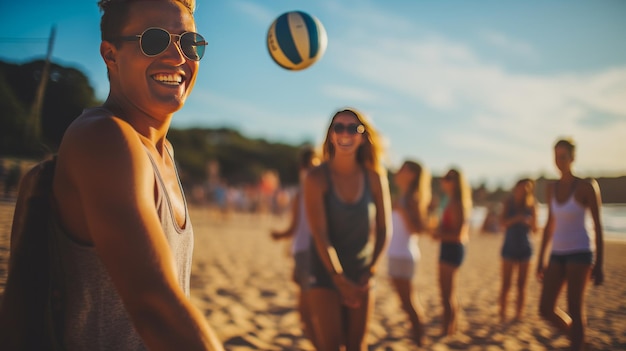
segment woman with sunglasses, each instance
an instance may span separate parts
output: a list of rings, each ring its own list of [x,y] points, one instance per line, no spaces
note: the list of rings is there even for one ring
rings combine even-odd
[[[505,238],[501,249],[502,263],[502,282],[500,296],[500,318],[503,323],[506,319],[506,306],[514,270],[517,270],[517,287],[516,320],[520,320],[523,315],[526,292],[526,286],[529,264],[532,253],[532,242],[530,236],[537,230],[537,215],[534,191],[534,180],[525,178],[518,181],[513,188],[512,193],[504,202],[500,221],[505,230]]]
[[[306,209],[313,237],[309,299],[315,331],[316,340],[319,350],[340,350],[344,344],[347,350],[367,350],[365,337],[373,305],[373,296],[370,291],[372,284],[371,280],[384,247],[390,226],[390,197],[385,171],[381,163],[382,147],[378,133],[360,112],[354,109],[346,109],[338,112],[332,117],[323,146],[323,163],[309,172],[305,180],[304,192]]]
[[[428,228],[428,210],[431,200],[431,175],[421,164],[407,159],[392,179],[398,190],[395,200],[393,201],[392,220],[393,229],[387,253],[388,259],[388,271],[403,308],[410,320],[412,327],[413,338],[418,346],[422,346],[423,331],[423,313],[421,304],[413,293],[412,282],[415,273],[416,265],[420,257],[417,235],[425,232]]]
[[[177,172],[172,146],[166,137],[175,112],[182,108],[193,87],[206,42],[196,32],[193,0],[100,0],[98,4],[102,12],[100,52],[108,71],[110,86],[109,95],[102,106],[86,109],[69,127],[63,137],[56,161],[52,191],[55,212],[51,233],[57,244],[64,275],[62,280],[63,300],[63,350],[224,350],[202,313],[189,300],[193,246],[193,230],[185,197]]]
[[[447,201],[443,210],[438,227],[433,236],[436,240],[441,240],[439,260],[439,281],[443,310],[442,336],[451,335],[456,332],[457,324],[457,304],[456,289],[458,270],[464,260],[465,252],[465,245],[469,238],[469,220],[472,207],[471,188],[460,171],[456,169],[450,169],[441,180],[441,186]]]
[[[596,286],[603,283],[603,233],[599,208],[601,204],[600,190],[595,179],[584,180],[575,176],[572,172],[572,164],[575,158],[575,143],[569,139],[560,139],[554,146],[555,163],[561,175],[557,181],[547,186],[546,197],[548,205],[548,218],[544,230],[538,259],[537,272],[539,280],[543,282],[540,300],[540,316],[570,337],[570,350],[584,350],[586,321],[584,301],[587,283],[591,276]],[[557,307],[557,300],[563,286],[567,284],[567,296],[568,314]],[[594,224],[594,240],[585,225],[587,211],[589,211]],[[545,252],[550,245],[551,251],[548,266],[545,268]],[[595,263],[593,257],[595,247]]]

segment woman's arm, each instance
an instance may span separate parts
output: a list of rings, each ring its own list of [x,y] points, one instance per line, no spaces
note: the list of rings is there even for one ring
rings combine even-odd
[[[299,189],[295,194],[292,200],[291,209],[291,218],[289,226],[285,230],[281,231],[274,230],[271,233],[272,238],[276,240],[292,237],[294,234],[296,229],[299,216],[299,211],[304,210],[300,208],[300,199],[302,195]]]
[[[545,253],[547,249],[551,242],[554,228],[554,221],[552,211],[550,206],[552,195],[552,190],[553,186],[549,184],[546,189],[546,198],[548,209],[548,218],[545,226],[544,227],[542,239],[540,248],[538,256],[537,269],[537,275],[539,280],[543,279],[544,266],[545,262]]]
[[[379,258],[385,247],[391,226],[391,202],[388,182],[386,177],[382,176],[375,172],[368,172],[376,209],[375,226],[375,242],[373,256],[370,268],[370,274],[376,273],[375,272]]]
[[[427,214],[427,207],[420,203],[412,196],[408,196],[405,202],[406,206],[398,206],[398,209],[401,215],[406,226],[409,230],[411,234],[421,234],[428,229],[426,220]]]
[[[330,241],[327,229],[327,221],[324,200],[324,195],[327,190],[328,186],[321,167],[314,169],[306,175],[304,186],[304,195],[306,212],[312,234],[314,244],[322,262],[327,270],[332,275],[340,275],[344,273],[336,251],[334,247]]]
[[[537,206],[535,205],[534,204],[531,208],[531,214],[529,220],[528,218],[530,229],[530,233],[532,234],[536,233],[538,229],[537,222]]]
[[[602,203],[600,190],[596,180],[592,179],[589,183],[588,191],[589,207],[592,217],[594,223],[596,255],[595,263],[592,272],[592,276],[595,285],[601,285],[604,279],[603,270],[604,243],[603,236],[603,232],[599,208]]]

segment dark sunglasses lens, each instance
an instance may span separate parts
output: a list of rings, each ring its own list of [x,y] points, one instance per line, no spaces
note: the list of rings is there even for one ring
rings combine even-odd
[[[346,129],[349,134],[353,135],[357,134],[357,131],[358,125],[354,124],[351,124],[347,126]]]
[[[345,127],[343,124],[334,124],[333,127],[333,131],[338,134],[340,134],[344,132],[346,128]]]
[[[148,56],[155,56],[165,51],[168,47],[170,43],[170,34],[164,30],[156,28],[152,28],[144,32],[141,38],[141,47],[144,53]]]
[[[351,135],[360,134],[364,133],[364,128],[362,125],[356,124],[352,124],[346,125],[338,123],[333,125],[333,130],[335,133],[340,134],[344,132],[346,132]]]
[[[198,61],[203,57],[205,50],[206,46],[206,42],[204,38],[200,34],[196,33],[188,32],[181,36],[180,41],[180,45],[184,54],[188,58],[192,60]]]

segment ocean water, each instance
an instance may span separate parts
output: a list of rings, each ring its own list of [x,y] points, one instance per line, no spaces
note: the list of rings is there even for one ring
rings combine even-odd
[[[601,207],[601,219],[605,240],[622,241],[626,242],[626,204],[606,204]],[[488,209],[482,206],[478,206],[473,209],[471,220],[471,226],[474,228],[481,228]],[[540,204],[538,207],[538,225],[541,229],[545,225],[547,218],[548,211],[546,205]],[[586,219],[587,229],[593,231],[593,221],[590,214],[588,214]]]

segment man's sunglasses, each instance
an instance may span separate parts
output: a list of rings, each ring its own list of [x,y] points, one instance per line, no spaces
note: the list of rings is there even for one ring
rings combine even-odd
[[[119,37],[119,40],[126,41],[139,41],[140,46],[142,53],[148,57],[154,57],[166,51],[172,42],[172,37],[175,37],[185,57],[194,61],[198,61],[203,57],[207,43],[203,37],[199,34],[194,32],[186,32],[182,34],[172,34],[164,29],[156,27],[152,27],[147,29],[140,35],[125,36]]]
[[[332,129],[336,134],[340,134],[346,132],[351,135],[362,134],[364,133],[365,129],[365,127],[361,124],[349,124],[335,123],[332,125]]]

